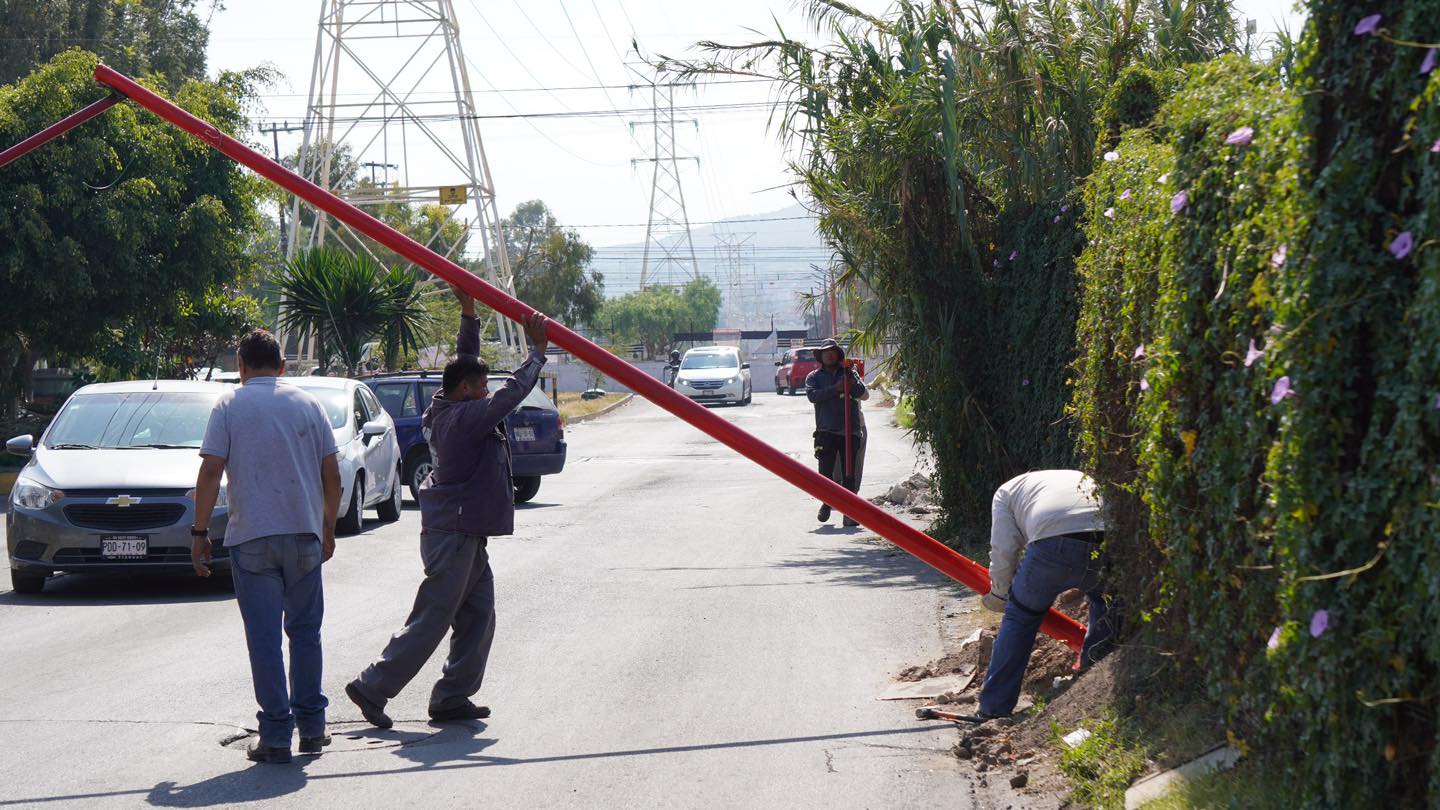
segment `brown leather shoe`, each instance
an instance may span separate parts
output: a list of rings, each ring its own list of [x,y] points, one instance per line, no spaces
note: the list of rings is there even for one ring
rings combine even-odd
[[[491,713],[489,707],[476,705],[468,701],[463,704],[452,708],[442,709],[431,709],[429,713],[431,720],[437,722],[444,722],[468,720],[481,720],[489,717]]]

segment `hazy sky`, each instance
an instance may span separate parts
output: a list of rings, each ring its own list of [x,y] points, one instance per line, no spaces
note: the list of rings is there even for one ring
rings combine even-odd
[[[636,79],[625,65],[632,35],[646,54],[684,55],[697,40],[742,41],[773,32],[777,21],[791,34],[805,30],[805,19],[788,0],[693,0],[681,3],[639,0],[557,0],[453,0],[480,115],[597,112],[594,116],[483,120],[480,127],[503,215],[524,199],[542,198],[566,225],[578,227],[594,245],[617,244],[643,240],[651,176],[646,164],[632,165],[650,147],[648,127],[628,124],[644,121],[649,92],[624,89]],[[700,222],[772,211],[790,205],[783,150],[767,124],[768,111],[754,106],[681,113],[684,122],[677,130],[678,152],[701,159],[681,167],[690,220]],[[209,55],[211,69],[240,69],[268,62],[286,76],[265,98],[265,120],[301,120],[314,56],[320,0],[228,0],[226,9],[213,15]],[[676,93],[677,106],[754,104],[770,98],[766,82],[708,86]],[[407,132],[411,184],[459,182],[433,149],[421,149],[421,137]],[[1236,6],[1265,33],[1282,19],[1298,30],[1299,20],[1287,0],[1240,0]],[[379,64],[397,65],[409,52],[406,41],[357,42]],[[415,97],[447,91],[451,80],[442,62]],[[401,146],[393,140],[386,151],[377,142],[365,159],[400,163]],[[340,92],[364,90],[353,68],[340,79]],[[295,149],[299,133],[280,136],[282,152]],[[890,3],[861,0],[860,7],[881,12]],[[443,140],[459,136],[436,123]],[[364,141],[376,130],[356,129]],[[595,85],[621,86],[600,91]]]

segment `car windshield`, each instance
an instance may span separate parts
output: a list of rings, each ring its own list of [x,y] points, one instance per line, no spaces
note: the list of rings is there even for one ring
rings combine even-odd
[[[712,369],[737,368],[739,364],[737,354],[719,353],[710,354],[693,354],[686,356],[682,362],[681,369]]]
[[[345,427],[353,415],[354,398],[347,388],[315,388],[303,387],[321,403],[326,413],[331,425],[335,429]]]
[[[810,350],[797,350],[794,355],[794,362],[812,362],[814,359]]]
[[[71,397],[46,435],[45,446],[52,449],[200,448],[216,397],[214,393],[148,391],[133,393],[106,393],[82,394]]]
[[[545,394],[537,388],[533,388],[522,401],[521,407],[532,407],[547,410],[555,410],[555,406]],[[508,378],[491,378],[487,380],[487,386],[492,394],[500,389]]]

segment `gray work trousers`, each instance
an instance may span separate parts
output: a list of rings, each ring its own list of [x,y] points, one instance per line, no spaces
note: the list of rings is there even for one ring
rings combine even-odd
[[[440,678],[432,690],[429,705],[431,711],[462,707],[480,688],[495,632],[494,579],[488,560],[487,537],[460,533],[422,530],[420,547],[425,574],[404,627],[390,639],[379,660],[364,670],[357,681],[362,694],[380,706],[396,696],[418,673],[452,628],[449,653]]]

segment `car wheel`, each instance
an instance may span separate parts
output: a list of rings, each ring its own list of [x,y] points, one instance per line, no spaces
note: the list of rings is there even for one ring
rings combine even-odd
[[[46,574],[21,571],[12,568],[10,573],[13,592],[20,594],[37,594],[42,592],[46,578]]]
[[[352,490],[352,495],[349,506],[345,514],[337,519],[336,526],[337,534],[351,535],[359,533],[363,526],[363,519],[362,514],[364,499],[363,495],[364,487],[364,477],[357,474]]]
[[[513,479],[515,493],[514,498],[514,503],[526,503],[533,499],[538,492],[541,482],[541,476],[518,476]]]
[[[433,463],[428,449],[421,451],[414,456],[409,466],[408,483],[412,498],[418,505],[418,493],[421,485],[430,474],[433,468]]]
[[[777,383],[776,392],[778,396],[783,396],[786,394],[786,390],[784,386],[782,386]]]
[[[392,494],[387,500],[379,504],[377,508],[379,519],[385,522],[394,522],[400,520],[402,507],[402,494],[403,490],[398,473],[392,486]]]

